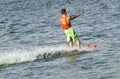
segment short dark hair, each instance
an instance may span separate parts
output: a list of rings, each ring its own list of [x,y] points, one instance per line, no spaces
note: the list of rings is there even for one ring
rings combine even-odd
[[[65,14],[66,13],[66,9],[64,8],[62,9],[61,10],[61,14]]]

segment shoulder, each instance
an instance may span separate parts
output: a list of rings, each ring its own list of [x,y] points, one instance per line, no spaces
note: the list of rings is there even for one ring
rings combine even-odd
[[[69,18],[71,17],[67,15],[66,17]]]
[[[66,16],[68,20],[70,20],[70,16]]]
[[[60,16],[59,18],[61,21],[62,17],[62,16]]]
[[[61,18],[62,18],[62,16],[58,17]]]

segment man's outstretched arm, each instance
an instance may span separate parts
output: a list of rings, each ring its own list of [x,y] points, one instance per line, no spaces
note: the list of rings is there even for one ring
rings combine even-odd
[[[76,15],[71,15],[70,18],[70,20],[72,20],[80,16],[80,14],[74,14]]]
[[[70,18],[70,20],[72,20],[80,16],[81,15],[83,15],[81,14],[85,12],[84,11],[80,14],[71,15]]]

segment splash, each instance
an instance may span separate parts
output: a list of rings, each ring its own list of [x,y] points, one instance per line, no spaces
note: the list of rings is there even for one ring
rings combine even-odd
[[[3,52],[0,52],[0,66],[4,66],[12,64],[16,64],[21,63],[34,61],[40,59],[44,59],[49,58],[62,56],[66,54],[66,52],[72,51],[77,49],[73,48],[72,49],[66,46],[51,46],[49,47],[39,47],[29,48],[29,50],[23,49],[17,49],[11,50],[7,50]]]

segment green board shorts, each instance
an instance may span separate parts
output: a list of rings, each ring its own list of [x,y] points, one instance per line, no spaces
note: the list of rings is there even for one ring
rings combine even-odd
[[[71,28],[67,29],[69,30],[64,30],[65,33],[67,37],[67,42],[74,41],[78,40],[79,38],[76,32]]]

